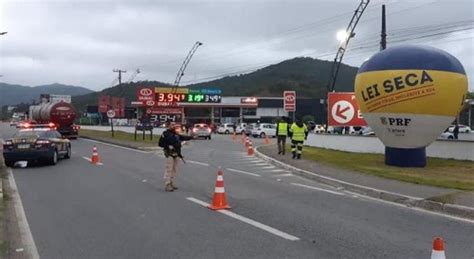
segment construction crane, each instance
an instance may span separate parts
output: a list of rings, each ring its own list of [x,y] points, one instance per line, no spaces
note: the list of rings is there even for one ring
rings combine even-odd
[[[333,92],[335,89],[335,85],[340,66],[341,63],[349,42],[351,38],[355,36],[355,32],[354,31],[363,13],[371,0],[362,0],[357,8],[354,13],[350,22],[342,36],[341,43],[333,63],[332,66],[329,80],[327,84],[327,88],[328,92]]]
[[[191,59],[194,54],[199,46],[203,45],[204,44],[196,40],[196,42],[191,49],[183,62],[177,74],[174,84],[174,90],[178,87],[181,80],[181,79],[184,75],[185,70]]]
[[[127,81],[127,83],[129,83],[133,81],[137,75],[141,72],[139,68],[137,68],[129,78]]]

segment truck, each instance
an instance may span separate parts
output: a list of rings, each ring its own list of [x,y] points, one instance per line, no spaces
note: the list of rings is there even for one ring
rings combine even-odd
[[[54,126],[61,135],[68,138],[75,139],[77,138],[80,127],[74,124],[77,114],[75,109],[72,104],[65,101],[53,102],[47,101],[49,102],[44,102],[38,105],[33,105],[29,107],[29,118],[32,123],[41,124],[48,124]]]

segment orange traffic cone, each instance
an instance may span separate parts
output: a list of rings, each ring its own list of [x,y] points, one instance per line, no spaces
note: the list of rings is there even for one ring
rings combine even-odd
[[[268,135],[265,134],[264,144],[268,145],[269,143],[270,145],[270,138],[269,140]]]
[[[94,144],[92,153],[91,162],[93,164],[98,164],[100,161],[99,155],[97,149],[95,145]]]
[[[218,170],[216,184],[212,202],[213,203],[207,207],[211,209],[214,210],[230,209],[231,207],[227,204],[224,186],[223,172],[222,171],[220,167]]]
[[[249,146],[247,148],[247,152],[248,156],[252,156],[254,155],[254,151],[251,140],[249,143]]]
[[[245,144],[245,135],[243,132],[241,138],[241,143],[244,144]]]
[[[249,145],[249,141],[250,143],[249,137],[246,137],[245,143],[245,147],[248,147]]]
[[[443,239],[439,237],[435,237],[433,241],[433,245],[431,259],[446,259],[444,248],[444,243]]]

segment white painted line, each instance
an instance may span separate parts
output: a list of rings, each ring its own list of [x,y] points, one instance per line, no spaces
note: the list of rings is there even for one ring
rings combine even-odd
[[[314,190],[326,192],[333,194],[339,195],[343,196],[345,194],[343,193],[342,193],[334,191],[329,190],[316,187],[302,184],[296,183],[290,183],[293,185],[302,187]]]
[[[251,160],[243,161],[240,163],[262,163],[263,161],[258,159],[256,160]]]
[[[243,222],[270,233],[280,237],[291,241],[296,241],[300,239],[297,237],[281,231],[253,220],[237,214],[233,212],[226,210],[218,210],[216,211],[220,213],[228,216]],[[191,197],[186,198],[186,199],[193,202],[203,206],[206,207],[210,204],[207,204],[207,203],[192,197]]]
[[[11,169],[6,169],[9,176],[9,183],[11,190],[11,195],[13,202],[18,224],[20,237],[22,244],[24,244],[26,252],[26,258],[39,259],[39,254],[36,246],[29,226],[19,192]]]
[[[290,173],[288,173],[284,174],[272,175],[272,177],[285,177],[294,176],[294,175]]]
[[[253,164],[255,166],[267,166],[270,165],[264,162],[263,163],[262,162]]]
[[[230,168],[226,168],[227,172],[228,171],[239,173],[253,176],[257,177],[261,177],[262,176],[257,174],[244,171]]]
[[[189,161],[185,161],[193,164],[195,164],[205,166],[211,166],[207,163],[200,162],[196,161],[191,161],[193,160]]]
[[[81,138],[81,140],[87,141],[89,142],[98,143],[109,146],[118,148],[123,149],[140,153],[148,154],[154,152],[152,151],[144,151],[136,149],[125,147],[113,144],[103,142],[90,139]]]
[[[361,194],[349,191],[346,190],[345,193],[351,194],[353,198],[360,198],[371,201],[376,202],[383,203],[394,206],[411,210],[414,210],[418,212],[430,214],[447,218],[467,223],[474,224],[474,220],[468,219],[446,214],[414,207],[410,207],[403,204],[398,203],[380,199],[375,198]]]
[[[90,162],[91,162],[91,158],[90,158],[83,156],[82,158]],[[98,163],[96,164],[98,165],[102,165],[104,164],[100,162]]]
[[[261,169],[273,169],[276,167],[272,166],[266,166],[264,167],[259,168]]]
[[[269,172],[289,172],[291,171],[280,169],[275,169],[273,170],[269,170]]]

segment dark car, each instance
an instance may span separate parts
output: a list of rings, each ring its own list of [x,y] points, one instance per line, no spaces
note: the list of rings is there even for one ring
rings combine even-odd
[[[55,165],[58,161],[58,157],[62,157],[68,159],[71,157],[71,141],[61,136],[59,132],[53,128],[45,127],[47,128],[28,128],[19,130],[13,137],[13,138],[5,140],[3,144],[3,155],[6,166],[12,167],[17,161],[40,162],[45,162],[51,165]]]

